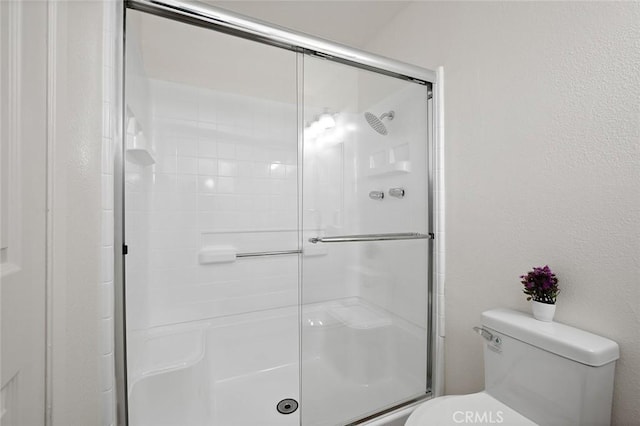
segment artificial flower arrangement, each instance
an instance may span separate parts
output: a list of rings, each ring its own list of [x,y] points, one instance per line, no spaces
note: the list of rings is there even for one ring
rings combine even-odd
[[[523,292],[528,295],[527,300],[531,300],[542,303],[554,305],[560,290],[558,286],[558,280],[556,276],[551,270],[548,265],[541,267],[535,267],[525,275],[520,276],[521,282],[524,286]]]

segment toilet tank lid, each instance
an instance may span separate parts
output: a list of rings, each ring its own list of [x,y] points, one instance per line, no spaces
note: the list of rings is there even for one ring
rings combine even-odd
[[[572,360],[591,366],[601,366],[619,359],[619,347],[617,343],[609,339],[557,322],[545,322],[534,319],[531,315],[508,309],[493,309],[482,313],[482,325],[516,339]]]

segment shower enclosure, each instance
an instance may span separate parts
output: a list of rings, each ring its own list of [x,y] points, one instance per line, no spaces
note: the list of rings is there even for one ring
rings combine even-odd
[[[124,183],[116,195],[124,205],[117,238],[123,242],[122,281],[117,305],[126,324],[118,335],[119,422],[135,426],[189,425],[332,425],[359,424],[432,395],[435,319],[433,286],[434,230],[433,201],[434,73],[276,27],[196,3],[136,0],[126,4],[123,134],[120,171]]]

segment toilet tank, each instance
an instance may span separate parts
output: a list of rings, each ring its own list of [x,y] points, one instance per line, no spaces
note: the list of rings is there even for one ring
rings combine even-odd
[[[610,425],[615,363],[619,356],[618,344],[611,340],[561,323],[540,321],[525,313],[506,309],[495,309],[482,313],[482,327],[493,335],[493,340],[484,340],[485,389],[489,394],[538,424],[545,425]]]

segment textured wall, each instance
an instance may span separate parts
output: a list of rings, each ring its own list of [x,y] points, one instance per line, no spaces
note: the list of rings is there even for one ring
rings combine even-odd
[[[51,111],[54,131],[49,149],[52,160],[50,191],[52,210],[51,237],[52,262],[50,266],[52,277],[52,382],[53,425],[83,425],[92,426],[101,424],[101,360],[98,354],[105,351],[110,337],[101,335],[101,324],[107,329],[109,324],[99,322],[102,310],[99,304],[101,276],[102,185],[109,186],[102,180],[101,155],[103,98],[102,93],[102,25],[103,7],[102,2],[53,2],[49,23],[54,35],[50,40],[52,51],[50,94],[55,102]]]
[[[374,52],[434,69],[441,64],[445,69],[446,90],[447,272],[446,387],[449,394],[479,391],[483,385],[482,350],[470,327],[479,324],[482,310],[503,306],[528,311],[517,277],[531,267],[548,263],[559,276],[562,289],[555,319],[614,339],[621,345],[621,357],[617,366],[613,413],[614,424],[635,424],[640,416],[637,400],[640,390],[640,205],[640,3],[508,3],[418,2],[401,12],[367,47]]]

